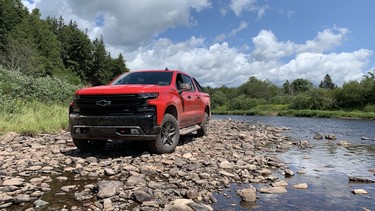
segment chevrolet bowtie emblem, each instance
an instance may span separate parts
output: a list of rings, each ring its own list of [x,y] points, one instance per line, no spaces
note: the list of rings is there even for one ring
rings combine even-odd
[[[104,100],[100,100],[96,102],[97,107],[98,106],[102,106],[104,107],[110,105],[111,105],[111,101]]]

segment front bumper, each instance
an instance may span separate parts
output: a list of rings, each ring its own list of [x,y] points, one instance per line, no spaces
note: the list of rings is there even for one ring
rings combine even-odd
[[[155,140],[158,136],[160,132],[160,127],[156,123],[156,115],[152,114],[121,116],[88,116],[76,114],[69,114],[70,132],[73,139],[89,139],[93,140],[98,139],[127,140]]]

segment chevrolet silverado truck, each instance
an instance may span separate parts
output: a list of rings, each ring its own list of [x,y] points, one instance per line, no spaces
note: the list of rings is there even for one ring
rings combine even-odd
[[[180,136],[196,131],[198,136],[206,136],[210,117],[210,99],[209,94],[205,93],[196,79],[181,71],[165,69],[167,70],[153,70],[133,71],[122,74],[107,85],[85,88],[76,91],[74,99],[69,108],[69,123],[71,136],[76,147],[83,151],[97,150],[104,147],[108,140],[141,140],[146,141],[153,152],[158,153],[170,153],[174,151],[179,141]]]

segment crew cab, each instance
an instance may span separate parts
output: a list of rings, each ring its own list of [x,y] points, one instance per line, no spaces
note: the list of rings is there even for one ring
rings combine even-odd
[[[210,117],[210,99],[209,94],[205,93],[196,79],[181,71],[165,69],[167,70],[153,70],[131,71],[121,75],[107,85],[85,88],[76,91],[74,99],[69,108],[69,123],[71,136],[76,147],[81,150],[96,150],[104,147],[108,140],[135,140],[146,141],[154,153],[170,153],[174,151],[179,141],[180,136],[196,131],[198,136],[206,136]]]

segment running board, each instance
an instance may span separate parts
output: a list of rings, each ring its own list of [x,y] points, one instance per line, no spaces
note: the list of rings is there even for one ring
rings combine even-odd
[[[185,135],[195,131],[201,128],[201,127],[197,125],[194,125],[186,128],[180,129],[180,135]]]

